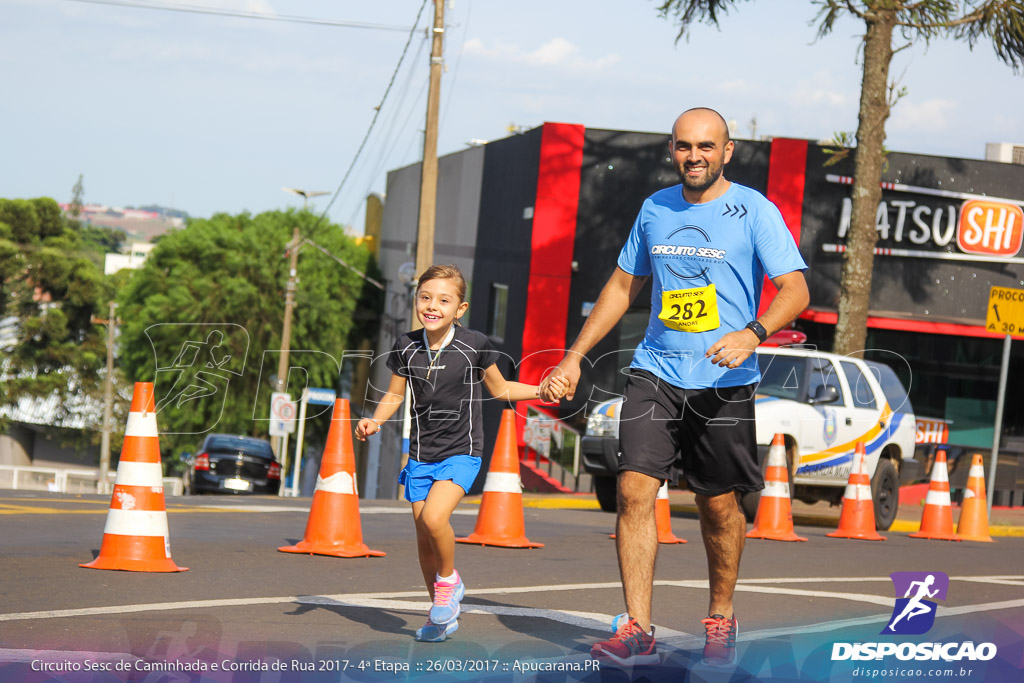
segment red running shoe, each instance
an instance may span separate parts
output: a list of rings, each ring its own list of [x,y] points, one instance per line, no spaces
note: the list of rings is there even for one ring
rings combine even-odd
[[[656,649],[653,624],[650,634],[645,633],[634,618],[629,618],[627,614],[620,614],[613,619],[612,628],[614,634],[609,640],[598,642],[592,646],[591,655],[594,659],[609,660],[621,666],[627,666],[653,664],[659,661]],[[625,623],[618,625],[626,617]]]
[[[738,621],[735,617],[728,619],[721,615],[716,614],[702,620],[701,623],[705,626],[706,638],[703,654],[703,659],[705,664],[720,666],[732,664],[735,660],[735,645],[738,632]]]

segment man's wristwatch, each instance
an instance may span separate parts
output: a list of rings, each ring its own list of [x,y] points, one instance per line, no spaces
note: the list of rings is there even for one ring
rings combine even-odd
[[[760,343],[764,343],[768,336],[766,328],[759,322],[757,320],[753,320],[746,325],[745,328],[751,330],[757,337]]]

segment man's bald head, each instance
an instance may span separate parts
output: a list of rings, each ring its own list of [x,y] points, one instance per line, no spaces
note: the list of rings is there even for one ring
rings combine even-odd
[[[728,124],[724,118],[720,113],[713,109],[705,107],[696,107],[687,110],[678,116],[673,126],[672,134],[674,140],[680,124],[695,123],[707,124],[711,123],[716,131],[721,133],[721,143],[723,146],[731,141]]]

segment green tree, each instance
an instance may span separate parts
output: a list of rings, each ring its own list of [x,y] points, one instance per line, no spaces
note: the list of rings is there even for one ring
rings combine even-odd
[[[898,36],[908,44],[918,40],[928,41],[939,36],[966,41],[970,49],[983,40],[990,42],[997,56],[1017,72],[1024,66],[1024,0],[992,0],[959,2],[955,0],[811,0],[818,8],[818,36],[829,34],[839,16],[850,15],[863,22],[865,29],[862,45],[862,79],[856,138],[851,222],[843,264],[834,351],[843,354],[860,354],[864,348],[873,266],[874,250],[878,237],[875,225],[876,212],[881,196],[880,184],[884,162],[885,123],[900,94],[888,79],[892,56],[904,46],[894,46],[894,37]],[[718,26],[719,15],[742,0],[665,0],[658,8],[663,17],[672,17],[681,26],[677,39],[686,36],[694,22],[701,21]]]
[[[0,375],[0,405],[16,404],[22,396],[43,397],[55,394],[60,397],[61,411],[66,411],[74,395],[95,395],[105,355],[103,335],[91,322],[101,290],[103,277],[82,240],[77,225],[66,221],[57,203],[51,198],[33,199],[0,199],[0,319],[7,318],[12,321],[14,344],[4,352]],[[54,423],[59,423],[64,415],[53,415]]]
[[[267,435],[270,393],[273,389],[270,374],[276,374],[288,270],[287,248],[295,226],[308,238],[362,273],[374,267],[369,252],[355,244],[338,226],[318,222],[310,212],[276,211],[253,216],[218,214],[207,220],[194,219],[183,229],[165,234],[143,266],[121,292],[119,314],[123,321],[120,343],[122,370],[131,381],[155,381],[162,448],[177,451],[196,447],[206,431]],[[289,391],[297,398],[296,383],[306,381],[311,386],[336,386],[342,350],[358,348],[361,341],[370,336],[380,304],[378,294],[359,275],[308,245],[299,253],[297,289],[292,323],[291,366],[304,368],[306,375],[293,371]]]
[[[72,189],[72,198],[68,207],[68,212],[73,220],[78,220],[82,214],[83,208],[84,189],[83,176],[81,173]]]
[[[126,239],[126,233],[120,229],[91,225],[81,226],[81,235],[88,248],[94,251],[97,263],[102,266],[105,253],[119,253]]]

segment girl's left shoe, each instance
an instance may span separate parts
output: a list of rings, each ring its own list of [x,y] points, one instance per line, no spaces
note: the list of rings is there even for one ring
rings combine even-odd
[[[465,594],[465,587],[460,574],[456,570],[456,583],[449,583],[435,580],[434,587],[434,601],[429,613],[430,620],[436,624],[447,624],[456,620],[461,612],[460,604]]]
[[[415,632],[415,640],[423,642],[442,642],[459,628],[458,621],[454,620],[446,624],[436,624],[428,618],[427,622],[419,629]]]

